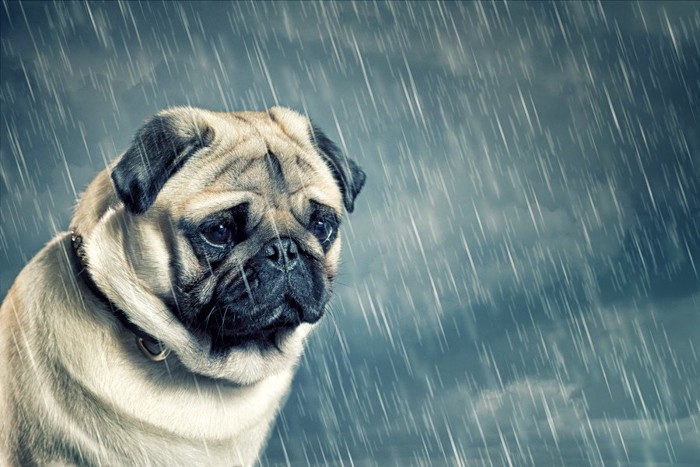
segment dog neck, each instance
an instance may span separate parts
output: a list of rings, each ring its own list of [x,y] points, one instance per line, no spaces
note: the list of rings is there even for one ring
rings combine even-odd
[[[126,313],[120,309],[100,290],[91,277],[89,271],[87,257],[84,247],[82,236],[73,229],[71,231],[72,255],[78,270],[77,276],[81,278],[93,295],[104,304],[107,309],[117,318],[119,322],[135,336],[136,344],[143,354],[149,359],[156,362],[162,361],[167,357],[169,350],[158,340],[130,321]]]

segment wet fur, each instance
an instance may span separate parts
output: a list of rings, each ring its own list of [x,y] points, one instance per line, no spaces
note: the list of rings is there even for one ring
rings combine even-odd
[[[134,344],[134,335],[123,326],[81,278],[81,266],[74,260],[69,233],[57,235],[21,272],[0,308],[0,465],[253,465],[266,441],[271,426],[289,388],[306,336],[315,325],[305,323],[274,336],[274,346],[242,344],[214,353],[212,340],[190,329],[172,307],[198,308],[216,293],[216,276],[184,235],[180,222],[199,223],[210,214],[247,202],[252,234],[224,259],[224,272],[254,256],[266,242],[283,234],[292,238],[321,274],[329,294],[341,250],[339,238],[325,252],[303,226],[308,223],[313,200],[342,213],[344,207],[349,211],[364,181],[364,173],[304,117],[288,109],[274,108],[264,113],[215,113],[191,107],[166,110],[146,123],[119,162],[98,175],[80,199],[71,225],[83,235],[89,274],[97,288],[137,326],[163,342],[173,353],[162,363],[147,361]],[[187,283],[197,290],[184,296]],[[231,275],[233,286],[243,278]],[[185,296],[193,303],[176,303]]]

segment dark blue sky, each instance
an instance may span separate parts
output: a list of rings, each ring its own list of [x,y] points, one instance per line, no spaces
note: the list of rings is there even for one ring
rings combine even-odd
[[[215,110],[261,110],[278,103],[308,113],[369,175],[347,227],[340,283],[329,313],[313,338],[264,459],[264,465],[699,465],[700,449],[700,7],[695,2],[633,3],[206,3],[11,3],[0,8],[0,263],[0,294],[4,294],[23,265],[56,232],[66,230],[75,198],[97,172],[124,149],[143,120],[164,107],[188,104]]]

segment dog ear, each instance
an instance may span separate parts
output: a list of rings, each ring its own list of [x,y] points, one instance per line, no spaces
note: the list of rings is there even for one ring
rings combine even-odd
[[[343,198],[344,205],[348,212],[352,212],[354,208],[354,201],[365,183],[366,175],[364,171],[352,160],[344,155],[337,145],[332,141],[316,126],[312,124],[311,129],[311,137],[317,149],[327,164],[340,188]]]
[[[130,213],[141,214],[151,206],[165,183],[196,151],[211,144],[214,138],[214,130],[207,124],[201,110],[190,108],[173,108],[161,112],[150,119],[138,131],[131,146],[124,154],[113,170],[111,176],[118,196]]]

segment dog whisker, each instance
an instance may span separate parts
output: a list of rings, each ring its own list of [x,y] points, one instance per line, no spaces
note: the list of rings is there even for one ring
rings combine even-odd
[[[0,328],[0,342],[7,342],[0,354],[0,394],[10,405],[2,424],[10,462],[52,464],[74,461],[80,464],[178,465],[198,460],[211,465],[255,465],[291,385],[293,372],[303,352],[305,337],[321,318],[331,294],[329,274],[337,269],[339,243],[334,243],[343,211],[350,212],[365,176],[306,116],[280,107],[264,112],[217,114],[201,109],[183,107],[168,109],[152,117],[137,132],[131,145],[88,185],[75,210],[70,230],[46,245],[31,264],[21,272],[0,308],[0,316],[11,317]],[[64,427],[82,427],[90,430],[68,430]]]

